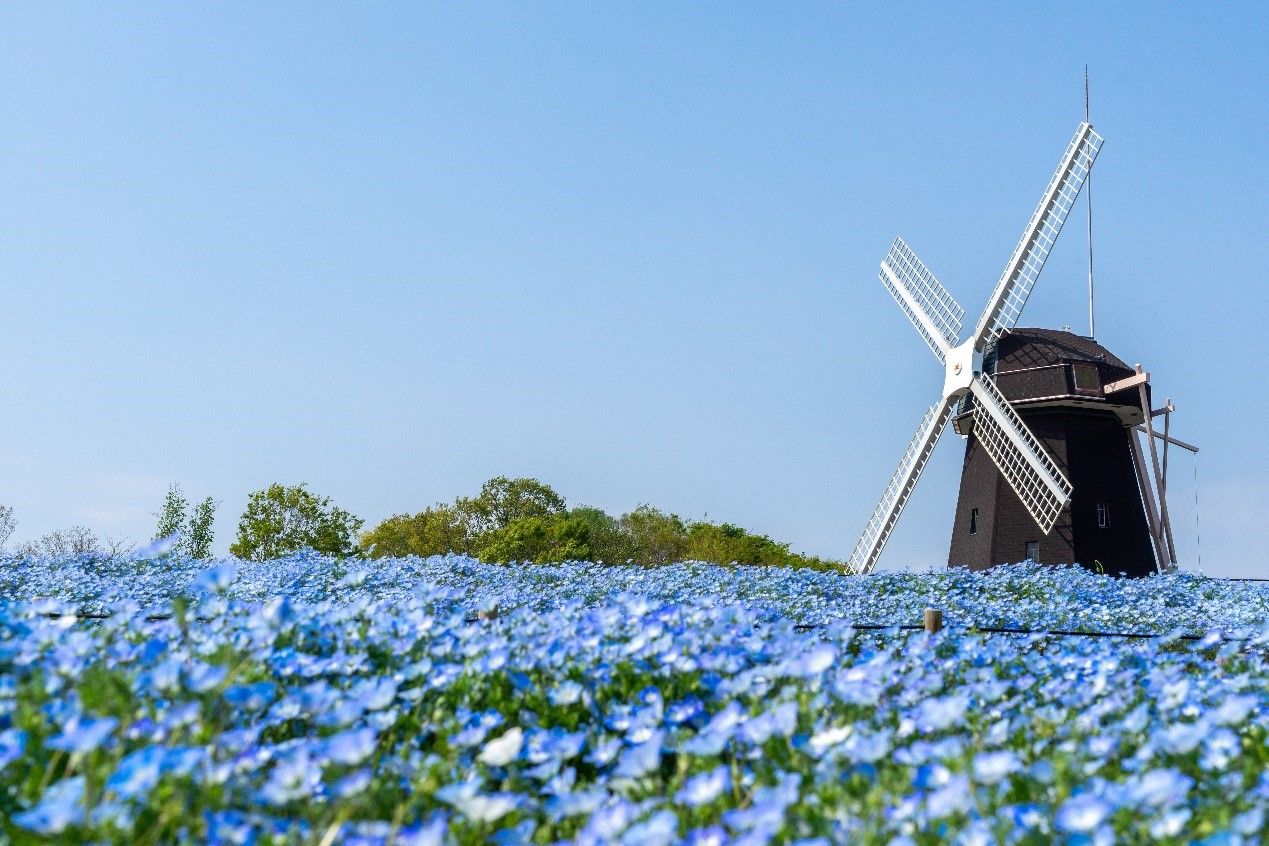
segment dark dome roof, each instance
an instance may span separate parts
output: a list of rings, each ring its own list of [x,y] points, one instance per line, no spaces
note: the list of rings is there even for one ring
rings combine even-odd
[[[1090,338],[1065,331],[1037,328],[1015,328],[1002,336],[998,343],[997,352],[998,369],[1011,370],[1082,361],[1094,362],[1129,371],[1133,369],[1107,349]]]

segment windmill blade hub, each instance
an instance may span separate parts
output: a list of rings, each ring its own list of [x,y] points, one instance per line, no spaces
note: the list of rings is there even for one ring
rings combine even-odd
[[[959,397],[968,391],[976,374],[982,371],[983,352],[977,349],[972,338],[948,351],[945,360],[945,380],[943,390],[943,397]]]

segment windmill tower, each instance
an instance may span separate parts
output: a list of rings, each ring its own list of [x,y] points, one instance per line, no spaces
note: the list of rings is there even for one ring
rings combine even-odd
[[[1029,559],[1042,563],[1077,563],[1141,576],[1177,563],[1165,498],[1168,444],[1198,451],[1168,434],[1172,403],[1152,412],[1147,373],[1128,366],[1091,339],[1055,330],[1014,328],[1104,140],[1086,121],[1077,129],[973,331],[961,341],[962,308],[901,239],[896,239],[881,266],[879,278],[944,367],[942,396],[927,411],[857,543],[848,564],[853,572],[871,572],[943,430],[950,421],[967,443],[948,565],[977,569]],[[1165,433],[1154,432],[1152,418],[1165,416]],[[1137,438],[1142,432],[1147,442],[1150,466]],[[1163,443],[1162,467],[1156,440]]]

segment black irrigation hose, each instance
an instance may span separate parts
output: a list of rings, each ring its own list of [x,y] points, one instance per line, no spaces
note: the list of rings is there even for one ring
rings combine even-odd
[[[1207,634],[1185,634],[1171,635],[1146,632],[1082,632],[1076,629],[1019,629],[1000,627],[989,625],[971,625],[965,629],[967,633],[1000,634],[1053,634],[1059,637],[1082,638],[1129,638],[1144,639],[1174,637],[1180,641],[1201,641]],[[877,623],[847,623],[844,628],[859,630],[866,632],[880,632],[884,629],[899,629],[905,632],[914,632],[925,629],[924,625],[884,625]],[[821,629],[827,627],[828,623],[797,623],[792,626],[796,632],[809,632],[813,629]],[[1220,643],[1246,643],[1251,638],[1228,638],[1222,637]]]

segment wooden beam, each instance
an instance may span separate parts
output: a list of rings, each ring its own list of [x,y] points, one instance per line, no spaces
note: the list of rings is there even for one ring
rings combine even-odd
[[[1156,571],[1161,572],[1165,570],[1163,543],[1159,527],[1159,520],[1152,487],[1149,481],[1144,459],[1140,445],[1135,435],[1131,433],[1129,439],[1134,468],[1137,476],[1152,541],[1152,546],[1156,561]]]
[[[1172,535],[1168,510],[1164,492],[1166,487],[1163,478],[1154,437],[1148,437],[1147,441],[1157,490],[1159,494],[1159,511],[1166,548],[1167,558],[1172,565],[1177,564],[1174,542]],[[1150,420],[1150,410],[1144,380],[1137,385],[1139,395],[1139,399],[1145,420]]]
[[[1132,376],[1114,382],[1106,383],[1103,387],[1103,393],[1106,395],[1147,383],[1151,375],[1146,372],[1140,372]]]
[[[1137,431],[1144,433],[1151,434],[1156,438],[1165,440],[1172,445],[1186,450],[1196,454],[1199,450],[1198,447],[1170,436],[1166,436],[1159,432],[1151,430],[1148,431],[1145,426],[1138,425],[1134,427]]]

